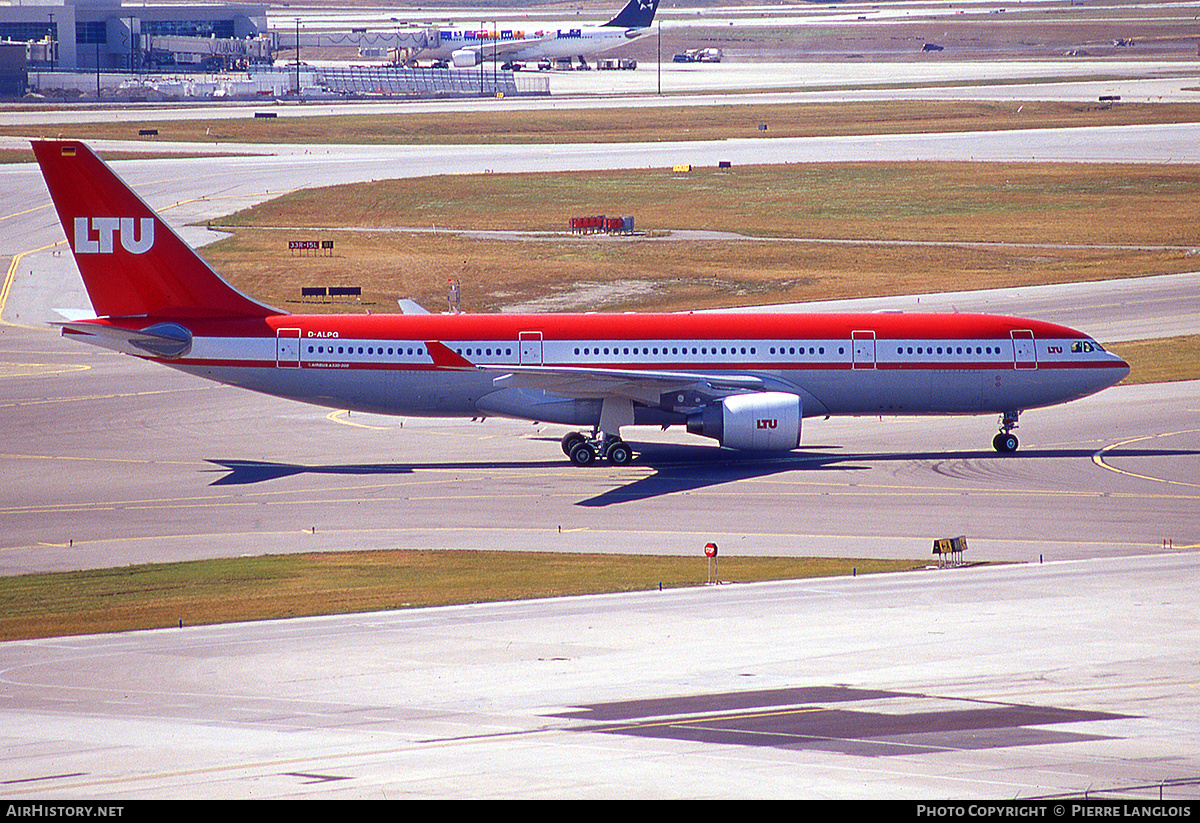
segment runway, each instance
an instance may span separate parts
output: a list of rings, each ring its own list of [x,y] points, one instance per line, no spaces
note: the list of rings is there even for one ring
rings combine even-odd
[[[0,335],[0,458],[6,489],[0,504],[0,575],[252,553],[371,548],[479,548],[695,554],[701,580],[704,543],[717,541],[724,557],[755,554],[929,557],[932,538],[968,535],[968,560],[1008,564],[781,584],[740,584],[628,595],[456,607],[203,628],[187,626],[135,633],[0,644],[0,733],[8,756],[0,798],[766,797],[1021,798],[1097,795],[1140,799],[1200,797],[1200,732],[1194,718],[1200,601],[1200,382],[1118,387],[1079,402],[1022,415],[1020,452],[1002,457],[989,448],[995,421],[979,418],[806,420],[802,449],[779,459],[751,462],[674,431],[629,431],[641,454],[626,468],[574,469],[561,455],[556,427],[501,420],[470,422],[352,416],[244,393],[60,339],[44,323],[86,303],[69,258],[54,255],[62,235],[32,167],[0,167],[0,183],[25,206],[0,217],[9,265]],[[956,158],[1200,162],[1194,126],[1037,132],[564,148],[553,153],[500,147],[392,148],[267,147],[272,154],[216,160],[139,160],[116,165],[180,227],[299,186],[441,171],[496,171],[817,159]],[[1107,340],[1195,332],[1197,274],[1100,284],[922,297],[922,305],[1050,316]]]

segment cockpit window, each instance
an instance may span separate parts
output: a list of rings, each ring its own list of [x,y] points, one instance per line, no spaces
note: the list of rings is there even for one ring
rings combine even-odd
[[[1084,340],[1082,341],[1076,341],[1072,343],[1071,351],[1074,353],[1087,353],[1095,351],[1102,352],[1106,350],[1098,343],[1092,340]]]

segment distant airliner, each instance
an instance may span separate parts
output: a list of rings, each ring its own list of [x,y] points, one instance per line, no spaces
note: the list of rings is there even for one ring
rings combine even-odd
[[[607,51],[649,32],[659,0],[630,0],[624,9],[608,22],[596,27],[545,30],[491,29],[440,30],[438,47],[421,50],[415,56],[420,59],[427,59],[460,67],[476,66],[485,61],[495,61],[509,67],[531,61],[576,58],[583,64],[586,57]]]
[[[1000,430],[992,444],[1001,453],[1017,449],[1016,428],[1020,411],[1079,399],[1115,384],[1129,372],[1128,364],[1079,331],[1035,320],[975,314],[808,314],[292,315],[257,302],[228,285],[83,143],[39,140],[33,147],[98,318],[61,323],[62,334],[233,386],[334,408],[393,415],[463,417],[498,415],[586,428],[563,437],[563,451],[581,467],[602,459],[621,466],[635,457],[620,431],[630,425],[679,425],[734,449],[782,453],[798,447],[804,416],[859,415],[1001,414]]]

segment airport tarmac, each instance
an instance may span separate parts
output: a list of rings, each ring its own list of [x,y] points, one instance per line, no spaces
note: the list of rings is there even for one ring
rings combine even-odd
[[[997,103],[1045,101],[1100,104],[1101,97],[1123,103],[1200,103],[1200,68],[1193,62],[1136,60],[1058,60],[1030,61],[850,64],[822,62],[732,63],[689,65],[643,63],[636,71],[552,72],[549,76],[551,96],[389,101],[321,100],[181,103],[176,105],[141,104],[119,107],[9,109],[3,112],[2,123],[29,127],[31,135],[55,136],[71,124],[94,122],[136,123],[250,118],[258,111],[271,111],[277,118],[432,113],[486,117],[489,112],[707,106],[759,106],[845,102],[912,100],[988,101]],[[159,139],[158,150],[171,151],[171,140]],[[145,139],[136,142],[139,151],[151,144]]]
[[[741,459],[674,431],[630,437],[643,451],[630,467],[579,470],[561,458],[555,428],[496,419],[478,423],[352,416],[251,395],[63,340],[44,330],[0,326],[6,491],[0,573],[252,553],[392,547],[694,553],[699,581],[706,572],[703,544],[717,541],[726,560],[752,553],[928,558],[932,537],[969,535],[968,560],[1013,563],[790,583],[729,585],[637,594],[455,607],[212,627],[167,627],[154,631],[0,644],[1,729],[10,760],[0,791],[5,799],[559,797],[1053,798],[1194,799],[1200,796],[1200,732],[1194,722],[1200,525],[1200,382],[1118,387],[1083,401],[1024,415],[1021,452],[1003,457],[988,449],[989,421],[980,418],[808,420],[805,449],[764,463]],[[1069,290],[1059,295],[1057,311],[1088,310]]]
[[[1168,336],[1200,334],[1200,272],[1181,274],[1044,286],[1023,286],[995,289],[810,302],[739,309],[735,311],[834,312],[966,312],[1012,314],[1037,318],[1088,331],[1095,338],[1105,343],[1155,339]]]
[[[390,799],[427,798],[747,798],[1066,799],[1179,800],[1200,797],[1200,749],[1195,718],[1199,554],[1190,553],[974,568],[403,611],[0,644],[0,672],[6,697],[0,708],[6,763],[0,794],[7,802],[119,798]]]
[[[393,547],[692,553],[703,580],[705,542],[717,541],[725,558],[749,553],[930,558],[931,538],[968,535],[968,560],[1007,564],[777,584],[739,584],[614,596],[469,606],[214,627],[169,627],[154,631],[0,644],[1,732],[8,758],[0,798],[707,797],[1136,797],[1200,798],[1200,729],[1194,719],[1200,603],[1200,382],[1117,387],[1083,401],[1023,415],[1016,455],[993,453],[989,418],[805,420],[804,448],[783,458],[751,462],[674,431],[630,431],[642,454],[627,468],[575,469],[560,455],[560,428],[510,421],[399,420],[325,410],[249,394],[63,340],[44,328],[55,308],[80,308],[68,261],[49,250],[62,236],[31,167],[0,168],[5,190],[31,192],[29,210],[2,216],[12,261],[0,334],[0,459],[5,477],[0,574],[251,553]],[[305,147],[272,157],[117,164],[176,223],[189,223],[303,184],[362,179],[388,161],[389,174],[419,174],[435,168],[587,167],[638,160],[668,166],[679,145],[569,150],[547,162],[530,149],[344,149],[305,161]],[[1200,161],[1193,126],[1011,134],[685,146],[696,157],[810,157],[955,156]],[[1027,301],[1099,337],[1195,319],[1195,276],[1116,283],[1123,299],[1103,305],[1102,287],[926,299],[938,303],[983,299],[995,310],[1022,314]]]
[[[1021,421],[1022,449],[1014,456],[1000,456],[989,448],[996,421],[988,417],[807,419],[801,451],[763,461],[716,449],[713,442],[674,430],[630,429],[624,435],[641,453],[629,467],[580,470],[565,462],[557,443],[566,428],[497,419],[478,422],[353,415],[252,394],[67,341],[43,330],[0,327],[0,404],[7,422],[0,445],[8,476],[0,542],[0,574],[256,553],[381,547],[692,553],[711,540],[743,554],[923,557],[936,537],[970,535],[975,557],[1007,561],[1134,555],[1200,543],[1200,383],[1118,387],[1066,406],[1026,412]],[[1088,311],[1068,286],[1054,304],[1068,320]]]
[[[853,64],[811,61],[807,62],[695,64],[642,63],[636,71],[548,72],[550,96],[372,101],[313,99],[304,101],[186,102],[177,105],[141,104],[122,107],[91,107],[71,111],[42,108],[4,111],[3,123],[35,127],[56,126],[92,122],[161,122],[202,119],[215,121],[251,117],[255,111],[271,111],[277,118],[340,115],[371,115],[420,113],[469,114],[480,117],[497,111],[576,110],[723,105],[727,106],[906,100],[1041,101],[1100,103],[1102,97],[1126,103],[1200,103],[1200,68],[1195,63],[1175,61],[1062,60]]]

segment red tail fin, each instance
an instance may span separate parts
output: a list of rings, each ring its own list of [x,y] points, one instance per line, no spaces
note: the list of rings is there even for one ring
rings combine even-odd
[[[36,141],[32,145],[95,311],[100,316],[216,316],[261,317],[284,313],[253,300],[229,285],[175,233],[84,144],[72,141]]]

